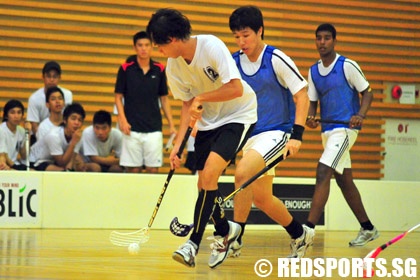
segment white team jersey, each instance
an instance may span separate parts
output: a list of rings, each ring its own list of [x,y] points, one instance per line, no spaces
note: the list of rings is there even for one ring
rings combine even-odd
[[[29,98],[28,102],[27,119],[28,121],[33,122],[39,123],[43,120],[49,117],[49,111],[46,105],[46,98],[45,91],[44,87],[34,92]],[[70,90],[60,87],[59,88],[63,91],[65,104],[66,105],[72,104],[72,93]]]
[[[203,104],[203,110],[202,119],[197,122],[198,130],[210,130],[232,122],[247,124],[251,124],[257,122],[257,106],[256,95],[250,86],[244,81],[243,81],[231,54],[225,44],[219,39],[212,35],[199,35],[192,38],[197,38],[197,45],[194,57],[190,64],[187,64],[182,57],[174,58],[168,58],[166,72],[170,88],[174,97],[183,101],[188,101],[201,94],[210,91],[216,90],[233,79],[237,79],[241,80],[243,87],[243,95],[232,100],[220,102],[207,102]]]
[[[279,49],[274,49],[273,54],[271,61],[274,70],[278,81],[284,88],[288,88],[293,95],[300,91],[303,88],[307,86],[307,81],[301,76],[299,71],[292,59]],[[260,69],[263,56],[267,45],[265,45],[263,50],[256,61],[252,62],[249,60],[247,55],[241,55],[239,56],[242,69],[245,74],[249,76],[253,75]]]
[[[9,152],[7,150],[6,139],[6,135],[1,126],[0,127],[0,153],[5,153]]]
[[[113,128],[112,127],[108,138],[105,142],[99,141],[94,132],[93,126],[92,125],[84,129],[82,137],[82,145],[81,152],[85,157],[92,156],[96,156],[105,157],[109,156],[113,151],[116,157],[120,158],[122,143],[122,133],[117,129]]]
[[[359,65],[354,61],[350,59],[346,58],[344,64],[344,73],[350,87],[356,89],[359,93],[363,91],[369,87],[369,83],[366,79]],[[317,92],[311,76],[311,71],[309,68],[308,79],[308,96],[311,101],[318,101],[318,94]],[[333,68],[337,61],[340,56],[337,52],[336,57],[333,63],[331,63],[328,67],[324,67],[321,60],[318,61],[318,70],[320,75],[324,76],[328,75]]]
[[[58,127],[54,128],[47,134],[33,145],[30,152],[30,162],[33,162],[36,167],[43,162],[54,162],[53,156],[63,155],[67,149],[69,144],[66,139],[64,133],[64,129],[63,125]],[[81,140],[75,147],[74,150],[75,154],[79,152],[81,145]]]
[[[45,136],[51,130],[55,127],[59,127],[54,124],[53,124],[49,118],[49,117],[45,119],[39,124],[39,126],[36,135],[36,139],[38,140]]]
[[[5,143],[8,156],[15,164],[22,164],[18,159],[19,152],[21,148],[25,145],[25,129],[22,127],[18,125],[15,133],[12,132],[7,126],[6,122],[1,123],[1,130],[2,128],[5,138]]]

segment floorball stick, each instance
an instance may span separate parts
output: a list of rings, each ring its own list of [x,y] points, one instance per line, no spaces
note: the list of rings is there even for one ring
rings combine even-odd
[[[152,225],[159,209],[162,201],[165,194],[170,181],[176,169],[171,169],[168,174],[151,217],[149,221],[148,226],[141,229],[133,232],[129,232],[125,233],[116,231],[112,231],[110,235],[110,240],[112,244],[119,246],[128,246],[131,244],[136,243],[138,244],[147,242],[149,239],[149,232]],[[180,147],[176,155],[180,158],[193,128],[195,124],[195,120],[192,120],[189,125],[183,139]]]
[[[25,129],[25,142],[26,158],[26,170],[29,171],[30,171],[30,163],[29,159],[30,145],[30,134],[28,129]]]
[[[262,169],[259,172],[249,179],[238,188],[228,195],[223,199],[223,203],[224,203],[246,188],[248,186],[269,170],[274,167],[285,158],[283,154]],[[187,236],[194,226],[194,224],[182,224],[179,222],[177,217],[175,217],[171,222],[169,227],[172,234],[181,237]]]
[[[364,260],[370,258],[374,259],[384,250],[391,245],[395,243],[403,238],[409,233],[415,230],[420,227],[419,223],[408,230],[401,234],[400,234],[392,239],[386,243],[378,247],[370,252],[365,256]],[[364,261],[363,268],[364,269],[363,276],[365,278],[373,277],[374,273],[373,267],[369,276],[367,273],[367,268],[366,261]]]
[[[165,147],[165,151],[167,152],[173,148],[173,141],[175,138],[176,134],[174,133],[172,133],[169,138],[167,143]]]
[[[315,119],[316,122],[321,123],[339,124],[349,124],[350,121],[341,121],[337,120],[323,119]]]

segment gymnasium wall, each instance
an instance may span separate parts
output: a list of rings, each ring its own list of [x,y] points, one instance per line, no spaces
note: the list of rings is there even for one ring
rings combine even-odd
[[[92,173],[84,174],[73,172],[20,172],[18,177],[15,172],[8,171],[2,173],[0,179],[0,228],[91,228],[114,229],[139,229],[147,226],[166,179],[166,175],[97,174]],[[419,223],[418,202],[420,198],[418,183],[410,182],[363,180],[355,180],[362,197],[371,221],[382,231],[401,231]],[[168,229],[171,220],[177,215],[181,223],[192,223],[194,207],[197,193],[196,184],[197,176],[174,174],[153,225],[153,229]],[[343,198],[336,184],[332,182],[330,197],[325,209],[325,226],[316,227],[320,229],[357,231],[360,227]],[[275,178],[275,184],[313,185],[315,179],[293,178]],[[277,225],[248,225],[254,229],[282,229]],[[221,182],[233,182],[233,176],[222,176]]]
[[[237,48],[227,24],[229,15],[240,4],[255,4],[261,8],[265,17],[265,41],[285,51],[296,63],[303,75],[307,76],[308,68],[319,58],[314,44],[314,30],[320,23],[331,22],[337,27],[338,33],[336,50],[341,54],[356,60],[362,68],[374,91],[374,103],[352,153],[354,176],[359,179],[380,179],[384,177],[384,124],[386,118],[420,119],[419,97],[413,105],[400,104],[389,96],[391,87],[397,83],[414,84],[418,91],[420,80],[420,54],[419,17],[420,7],[417,0],[385,1],[337,1],[315,0],[277,1],[237,1],[215,0],[210,3],[206,0],[176,1],[125,1],[103,0],[67,1],[39,0],[35,1],[0,1],[0,109],[10,98],[18,98],[26,104],[31,93],[42,86],[41,69],[47,60],[57,60],[63,68],[61,85],[73,91],[75,101],[81,102],[87,111],[86,126],[91,122],[93,113],[100,109],[112,110],[114,99],[114,84],[118,67],[132,51],[132,35],[145,27],[151,14],[158,8],[169,7],[180,9],[191,19],[194,34],[211,33],[220,37],[233,53]],[[283,162],[277,170],[278,176],[314,178],[318,158],[322,150],[319,130],[307,130],[304,137],[304,143],[298,156]],[[175,121],[179,120],[181,102],[171,99]],[[169,171],[168,158],[165,153],[165,166],[159,170],[163,175]],[[162,62],[166,61],[156,50],[153,57]],[[165,142],[169,135],[166,119],[164,121]],[[229,167],[226,174],[233,174],[235,168]],[[185,174],[189,171],[184,168],[178,171]]]

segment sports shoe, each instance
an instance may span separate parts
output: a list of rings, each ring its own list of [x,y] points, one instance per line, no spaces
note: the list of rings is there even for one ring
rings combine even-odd
[[[301,258],[305,256],[306,251],[309,246],[313,245],[313,241],[315,233],[315,230],[305,225],[302,225],[304,231],[302,235],[298,238],[296,239],[292,239],[291,244],[290,242],[291,254],[287,257],[290,258]]]
[[[235,258],[240,256],[241,252],[241,248],[243,247],[243,243],[239,243],[236,239],[236,241],[234,241],[229,249],[228,256],[228,257],[232,257]]]
[[[208,238],[214,241],[209,245],[212,250],[208,264],[210,268],[214,268],[221,264],[227,257],[232,244],[236,241],[240,234],[242,229],[240,225],[234,222],[228,221],[229,225],[229,232],[225,237],[219,236],[215,236]]]
[[[349,242],[349,246],[362,246],[375,239],[379,237],[379,233],[375,226],[372,230],[363,230],[365,229],[361,228],[356,238],[353,240]]]
[[[172,255],[172,258],[176,261],[187,266],[188,267],[195,267],[195,257],[197,249],[195,248],[197,247],[192,241],[188,240],[185,244],[181,245]]]

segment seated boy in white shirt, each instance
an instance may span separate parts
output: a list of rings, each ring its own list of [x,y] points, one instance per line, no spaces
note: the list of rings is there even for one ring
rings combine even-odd
[[[36,139],[39,140],[47,134],[52,128],[57,127],[61,125],[63,121],[63,109],[65,105],[65,100],[63,91],[58,87],[52,87],[48,88],[45,94],[46,101],[46,105],[48,109],[50,114],[48,118],[44,119],[39,125],[38,129],[36,133]]]
[[[3,109],[3,121],[0,126],[2,130],[2,134],[1,136],[3,144],[0,152],[2,159],[1,170],[19,170],[23,171],[27,169],[26,163],[27,153],[25,142],[26,138],[25,133],[25,128],[19,125],[22,123],[24,114],[24,107],[21,101],[14,99],[10,99],[5,105]],[[26,129],[30,129],[30,124],[25,122]]]
[[[67,106],[63,113],[63,124],[58,127],[54,128],[31,147],[30,161],[33,168],[38,171],[64,171],[68,170],[83,171],[88,171],[86,166],[78,153],[81,145],[82,127],[85,116],[85,112],[82,106],[78,103],[74,103]]]
[[[84,129],[82,137],[82,153],[87,163],[98,165],[95,171],[102,172],[122,172],[123,168],[119,164],[119,159],[121,151],[122,139],[122,134],[118,129],[112,128],[111,114],[108,111],[100,110],[94,114],[93,123],[94,124]]]

